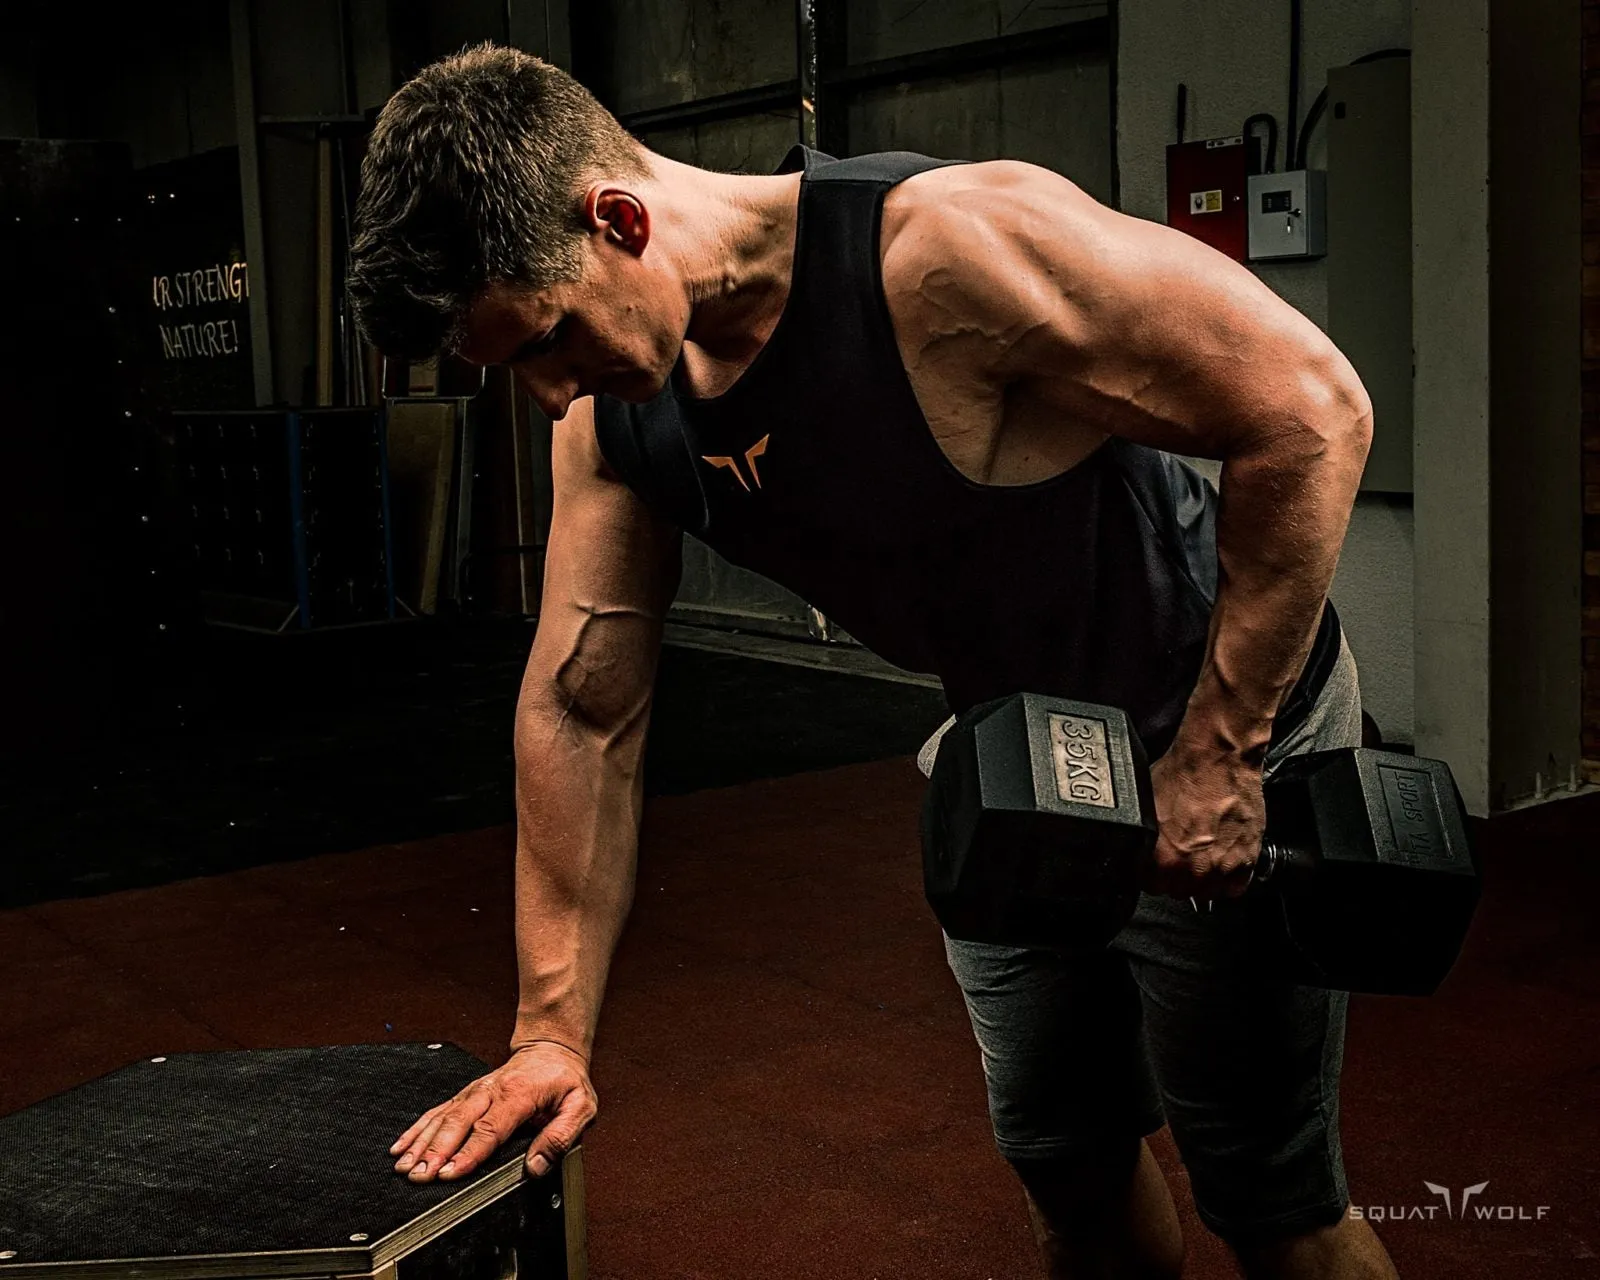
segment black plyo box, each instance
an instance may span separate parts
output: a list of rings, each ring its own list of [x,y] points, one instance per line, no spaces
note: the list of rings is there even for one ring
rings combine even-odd
[[[586,1272],[581,1151],[570,1153],[559,1171],[535,1180],[522,1169],[532,1130],[520,1131],[474,1174],[460,1181],[413,1184],[394,1172],[388,1145],[416,1118],[484,1073],[486,1065],[453,1045],[400,1044],[183,1054],[140,1061],[0,1120],[0,1280],[196,1280],[373,1277],[377,1280],[584,1280]]]

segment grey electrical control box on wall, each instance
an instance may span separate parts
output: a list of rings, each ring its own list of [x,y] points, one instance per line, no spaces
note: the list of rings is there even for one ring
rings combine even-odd
[[[1374,432],[1361,489],[1369,492],[1411,493],[1413,486],[1412,444],[1413,398],[1410,58],[1398,57],[1333,69],[1329,74],[1328,147],[1329,213],[1327,275],[1329,335],[1352,362],[1374,406]]]
[[[1249,178],[1247,199],[1250,261],[1318,258],[1326,253],[1326,175],[1321,171],[1297,171],[1254,175]]]

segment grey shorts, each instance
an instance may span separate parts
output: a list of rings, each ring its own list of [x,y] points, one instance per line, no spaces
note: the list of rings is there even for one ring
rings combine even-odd
[[[1284,983],[1250,965],[1243,944],[1243,914],[1235,900],[1197,914],[1186,901],[1144,894],[1133,918],[1106,952],[1091,959],[1065,959],[1055,952],[946,940],[947,959],[963,992],[981,1055],[995,1140],[1002,1155],[1013,1161],[1067,1159],[1108,1141],[1146,1135],[1168,1124],[1184,1161],[1200,1218],[1219,1236],[1237,1242],[1298,1234],[1339,1220],[1348,1202],[1338,1134],[1338,1084],[1343,1048],[1347,995]],[[1360,744],[1360,701],[1355,663],[1342,636],[1338,661],[1305,723],[1268,753],[1266,772],[1289,754]]]

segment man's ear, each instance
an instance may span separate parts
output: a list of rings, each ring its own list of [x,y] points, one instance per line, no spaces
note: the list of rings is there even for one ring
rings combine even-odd
[[[584,209],[585,221],[592,230],[602,232],[608,242],[619,245],[636,256],[642,254],[650,239],[651,228],[648,210],[636,194],[623,188],[597,184],[586,194]]]

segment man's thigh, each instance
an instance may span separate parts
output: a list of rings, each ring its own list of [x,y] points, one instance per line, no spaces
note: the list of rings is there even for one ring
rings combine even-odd
[[[981,1055],[996,1146],[1002,1155],[1012,1161],[1069,1160],[1100,1152],[1120,1138],[1137,1138],[1162,1127],[1161,1103],[1143,1042],[1141,997],[1125,959],[1109,952],[1095,957],[1066,957],[1051,950],[1007,947],[945,938],[947,958],[961,988]]]

